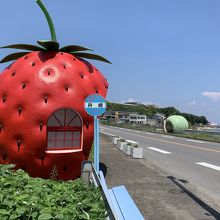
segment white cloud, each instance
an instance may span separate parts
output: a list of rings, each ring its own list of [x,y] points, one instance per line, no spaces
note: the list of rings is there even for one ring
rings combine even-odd
[[[204,91],[206,92],[202,92],[201,95],[202,95],[209,98],[213,101],[218,101],[220,98],[220,92],[212,92]]]

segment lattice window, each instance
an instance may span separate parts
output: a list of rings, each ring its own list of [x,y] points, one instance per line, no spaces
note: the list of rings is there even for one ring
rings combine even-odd
[[[57,111],[51,115],[48,121],[47,134],[47,150],[53,150],[80,149],[81,147],[82,125],[81,120],[79,116],[75,111],[68,109],[62,109]]]

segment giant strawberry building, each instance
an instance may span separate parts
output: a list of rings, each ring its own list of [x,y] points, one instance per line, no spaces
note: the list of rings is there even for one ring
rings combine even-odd
[[[21,168],[28,172],[31,176],[36,177],[49,178],[54,166],[58,174],[57,178],[66,180],[70,179],[74,179],[80,176],[81,161],[88,159],[93,139],[93,118],[86,113],[84,109],[84,101],[87,96],[93,94],[99,94],[105,97],[108,89],[108,82],[104,77],[94,66],[84,59],[85,58],[110,62],[101,56],[85,52],[91,50],[81,46],[73,45],[61,47],[57,41],[53,23],[46,9],[40,0],[36,1],[46,16],[51,32],[51,40],[45,41],[37,41],[38,45],[18,44],[14,44],[0,48],[10,48],[24,50],[9,55],[2,59],[1,63],[13,61],[0,75],[0,164],[16,164],[16,169]]]

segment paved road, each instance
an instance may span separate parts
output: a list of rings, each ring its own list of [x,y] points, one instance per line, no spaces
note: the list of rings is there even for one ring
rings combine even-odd
[[[145,132],[113,127],[107,126],[101,126],[100,129],[102,133],[117,135],[123,138],[139,142],[139,145],[144,148],[144,158],[151,161],[157,166],[166,171],[168,174],[187,181],[190,188],[205,201],[216,205],[220,209],[220,144],[216,143],[195,140],[175,137],[167,135]]]

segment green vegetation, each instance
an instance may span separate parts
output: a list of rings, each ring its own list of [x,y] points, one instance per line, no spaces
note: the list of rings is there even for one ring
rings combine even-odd
[[[205,116],[197,116],[192,114],[184,113],[179,113],[179,115],[183,116],[188,121],[191,126],[198,125],[207,125],[209,123]]]
[[[129,123],[116,123],[112,121],[107,122],[107,121],[102,120],[101,123],[101,124],[106,125],[118,127],[130,129],[141,130],[139,131],[155,132],[160,132],[162,131],[163,133],[162,129],[157,129],[154,127],[144,125],[140,124],[132,123],[133,124]]]
[[[116,103],[107,102],[107,110],[118,111],[132,112],[136,112],[140,114],[152,115],[156,113],[157,113],[157,108],[151,107],[146,107],[146,106],[141,104],[136,106],[120,104]]]
[[[15,165],[0,165],[0,214],[1,220],[53,220],[78,220],[89,219],[100,220],[106,218],[106,209],[103,200],[101,200],[101,192],[92,186],[87,186],[79,179],[72,181],[68,181],[64,182],[52,180],[51,179],[47,180],[39,178],[31,178],[27,173],[20,169],[16,171],[11,170]]]
[[[214,133],[208,132],[191,132],[193,133],[186,132],[188,133],[176,134],[175,135],[175,136],[188,138],[202,140],[214,142],[220,142],[220,135]]]
[[[136,112],[140,114],[144,114],[150,117],[157,113],[161,113],[165,115],[165,117],[168,117],[174,114],[180,115],[187,119],[187,120],[191,126],[202,124],[203,125],[208,124],[208,121],[205,116],[198,116],[191,114],[186,113],[182,113],[175,108],[174,107],[158,108],[151,106],[147,106],[140,104],[136,106],[128,105],[121,104],[108,102],[107,105],[107,110],[116,111],[117,111]]]

